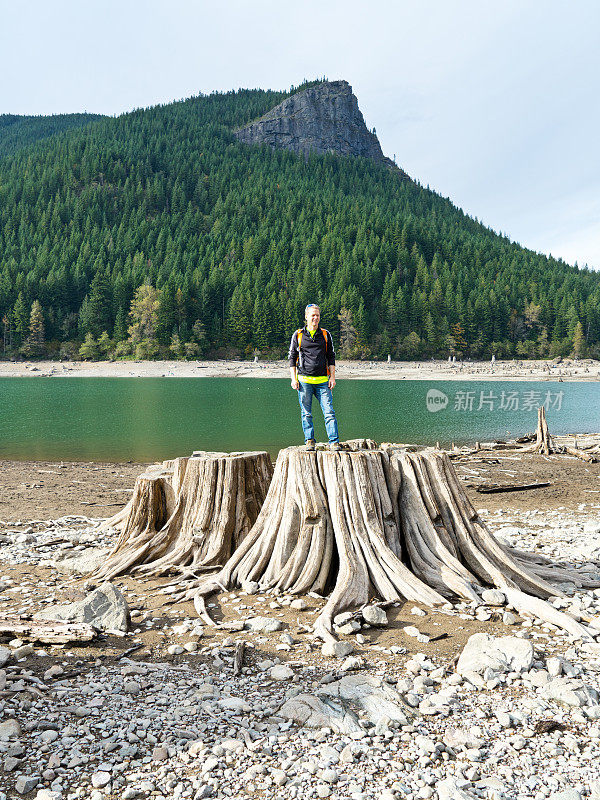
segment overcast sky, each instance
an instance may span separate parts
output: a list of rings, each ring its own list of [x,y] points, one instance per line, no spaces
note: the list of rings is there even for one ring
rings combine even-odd
[[[410,0],[302,0],[292,3],[285,0],[173,0],[158,2],[151,0],[28,0],[0,0],[0,113],[43,114],[85,111],[113,114],[210,91],[242,87],[286,89],[306,78],[346,79],[351,83],[368,126],[375,127],[384,151],[417,180],[439,192],[494,229],[531,248],[600,269],[600,4],[595,0]]]

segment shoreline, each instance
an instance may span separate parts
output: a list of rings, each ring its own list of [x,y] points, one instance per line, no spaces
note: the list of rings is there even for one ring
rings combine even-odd
[[[488,361],[451,364],[446,361],[382,362],[339,360],[336,365],[336,380],[343,380],[515,381],[583,382],[600,381],[600,362],[589,360],[572,361],[567,359],[559,363],[544,360],[528,361],[496,361],[493,365]],[[129,378],[133,377],[152,378],[272,378],[289,379],[287,361],[265,362],[221,361],[171,361],[63,362],[52,361],[36,362],[0,362],[0,377],[70,377]]]

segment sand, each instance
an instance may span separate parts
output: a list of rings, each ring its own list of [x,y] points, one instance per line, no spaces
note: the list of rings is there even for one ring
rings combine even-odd
[[[566,359],[561,362],[543,360],[531,361],[511,361],[450,363],[445,361],[407,362],[338,361],[336,368],[336,379],[407,380],[441,381],[446,380],[573,381],[600,381],[600,362],[589,359],[577,361]],[[44,362],[0,362],[0,377],[40,376],[45,377],[205,377],[281,378],[289,379],[287,361],[266,362],[230,361],[128,361],[106,362]]]

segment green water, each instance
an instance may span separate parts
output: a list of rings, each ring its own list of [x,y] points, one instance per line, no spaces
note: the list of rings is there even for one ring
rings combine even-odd
[[[285,379],[195,378],[27,378],[0,378],[0,455],[2,459],[152,461],[188,454],[197,449],[234,451],[266,448],[274,456],[280,448],[303,442],[297,395]],[[376,440],[422,443],[472,442],[519,435],[535,429],[537,404],[547,401],[549,425],[553,433],[600,431],[599,383],[442,382],[341,380],[333,394],[342,439],[368,437]],[[432,388],[444,393],[448,398],[446,407],[434,413],[427,410],[426,395]],[[315,401],[313,409],[318,440],[326,440],[321,411]]]

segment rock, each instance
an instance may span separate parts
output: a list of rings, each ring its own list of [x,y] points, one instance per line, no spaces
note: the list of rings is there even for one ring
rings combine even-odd
[[[343,635],[351,635],[360,631],[361,627],[360,623],[353,619],[349,621],[338,627],[338,632]]]
[[[91,781],[94,788],[102,788],[106,786],[110,783],[111,779],[111,775],[109,772],[100,770],[93,773],[91,777]]]
[[[89,575],[93,573],[103,565],[109,552],[109,548],[103,548],[91,547],[82,551],[75,557],[69,557],[52,561],[52,565],[60,572],[70,574]]]
[[[466,791],[466,787],[471,786],[467,782],[461,781],[460,782],[453,778],[447,778],[437,782],[435,786],[438,796],[438,800],[475,800],[476,795]]]
[[[282,148],[307,156],[311,152],[320,154],[331,153],[368,158],[378,162],[390,163],[383,155],[377,136],[368,130],[351,87],[345,80],[330,82],[326,81],[295,93],[261,117],[235,132],[236,138],[247,144],[266,144],[274,148]]]
[[[167,653],[171,655],[179,655],[185,652],[185,648],[183,646],[176,644],[171,644],[167,649]]]
[[[366,606],[362,609],[361,614],[365,622],[373,626],[386,626],[388,623],[388,619],[385,610],[377,606],[371,605],[370,606]]]
[[[325,769],[321,774],[321,780],[327,783],[332,784],[336,783],[338,780],[338,775],[336,770],[329,768],[331,769]]]
[[[128,630],[130,619],[129,608],[123,595],[118,588],[109,582],[105,582],[90,594],[82,600],[68,604],[53,606],[36,613],[33,617],[37,619],[87,623],[102,630],[112,630],[124,632]]]
[[[163,761],[167,760],[168,756],[168,751],[167,747],[163,745],[159,745],[153,749],[152,756],[153,761]]]
[[[372,723],[376,724],[384,717],[406,726],[414,717],[414,713],[397,690],[378,677],[360,674],[344,676],[341,680],[328,684],[318,692],[319,697],[327,696],[356,706],[365,712]]]
[[[294,671],[287,666],[282,664],[283,665],[276,665],[271,668],[269,673],[271,678],[279,681],[288,680],[294,677]]]
[[[7,741],[12,738],[18,738],[22,732],[21,726],[17,719],[12,718],[0,723],[0,741]]]
[[[353,652],[354,648],[350,642],[337,641],[333,642],[327,642],[322,645],[321,653],[327,657],[345,658]]]
[[[259,632],[266,633],[280,631],[283,627],[283,623],[279,620],[267,617],[258,616],[247,619],[245,623],[246,628],[254,632]]]
[[[293,610],[303,611],[307,609],[308,605],[304,599],[300,598],[295,598],[297,599],[292,600],[290,604],[290,608],[295,609]]]
[[[502,620],[505,625],[510,626],[517,624],[519,618],[515,614],[511,612],[505,611],[502,616]]]
[[[563,668],[563,659],[559,657],[553,657],[546,659],[546,666],[548,673],[551,677],[558,677],[561,675]]]
[[[506,604],[506,598],[505,594],[501,591],[497,589],[487,589],[482,592],[482,599],[485,604],[495,606],[501,606]]]
[[[343,662],[340,668],[341,671],[348,671],[353,670],[360,669],[364,666],[364,662],[362,658],[355,656],[348,656]]]
[[[534,658],[534,650],[531,641],[515,637],[493,637],[485,633],[477,633],[470,637],[459,658],[456,671],[460,674],[468,678],[470,673],[482,674],[486,670],[491,670],[495,673],[522,672],[528,671],[532,666]]]
[[[24,795],[29,793],[35,789],[39,782],[39,778],[25,775],[20,775],[17,779],[15,786],[16,791],[20,794]]]
[[[35,800],[62,800],[62,792],[41,788],[43,789],[39,789],[36,795]]]
[[[288,780],[288,778],[284,770],[276,768],[270,768],[270,774],[274,782],[278,786],[282,786],[286,784]]]
[[[570,788],[568,789],[553,793],[548,797],[548,800],[582,800],[582,796],[581,792],[574,788]]]
[[[11,659],[12,651],[8,648],[0,645],[0,668],[4,667],[8,662]]]
[[[223,708],[244,713],[252,711],[252,707],[247,702],[241,698],[229,696],[219,698],[218,704]]]
[[[130,694],[138,694],[141,690],[141,685],[137,681],[131,680],[126,680],[123,687],[125,693]]]
[[[359,733],[363,730],[359,724],[357,716],[349,709],[324,697],[318,697],[313,694],[300,694],[284,702],[278,713],[285,718],[307,727],[320,729],[326,727],[338,733],[346,734]]]
[[[564,677],[556,677],[548,683],[540,690],[540,694],[544,699],[553,700],[561,705],[573,707],[592,706],[598,706],[598,694],[594,688],[584,683],[580,680],[575,680]]]

